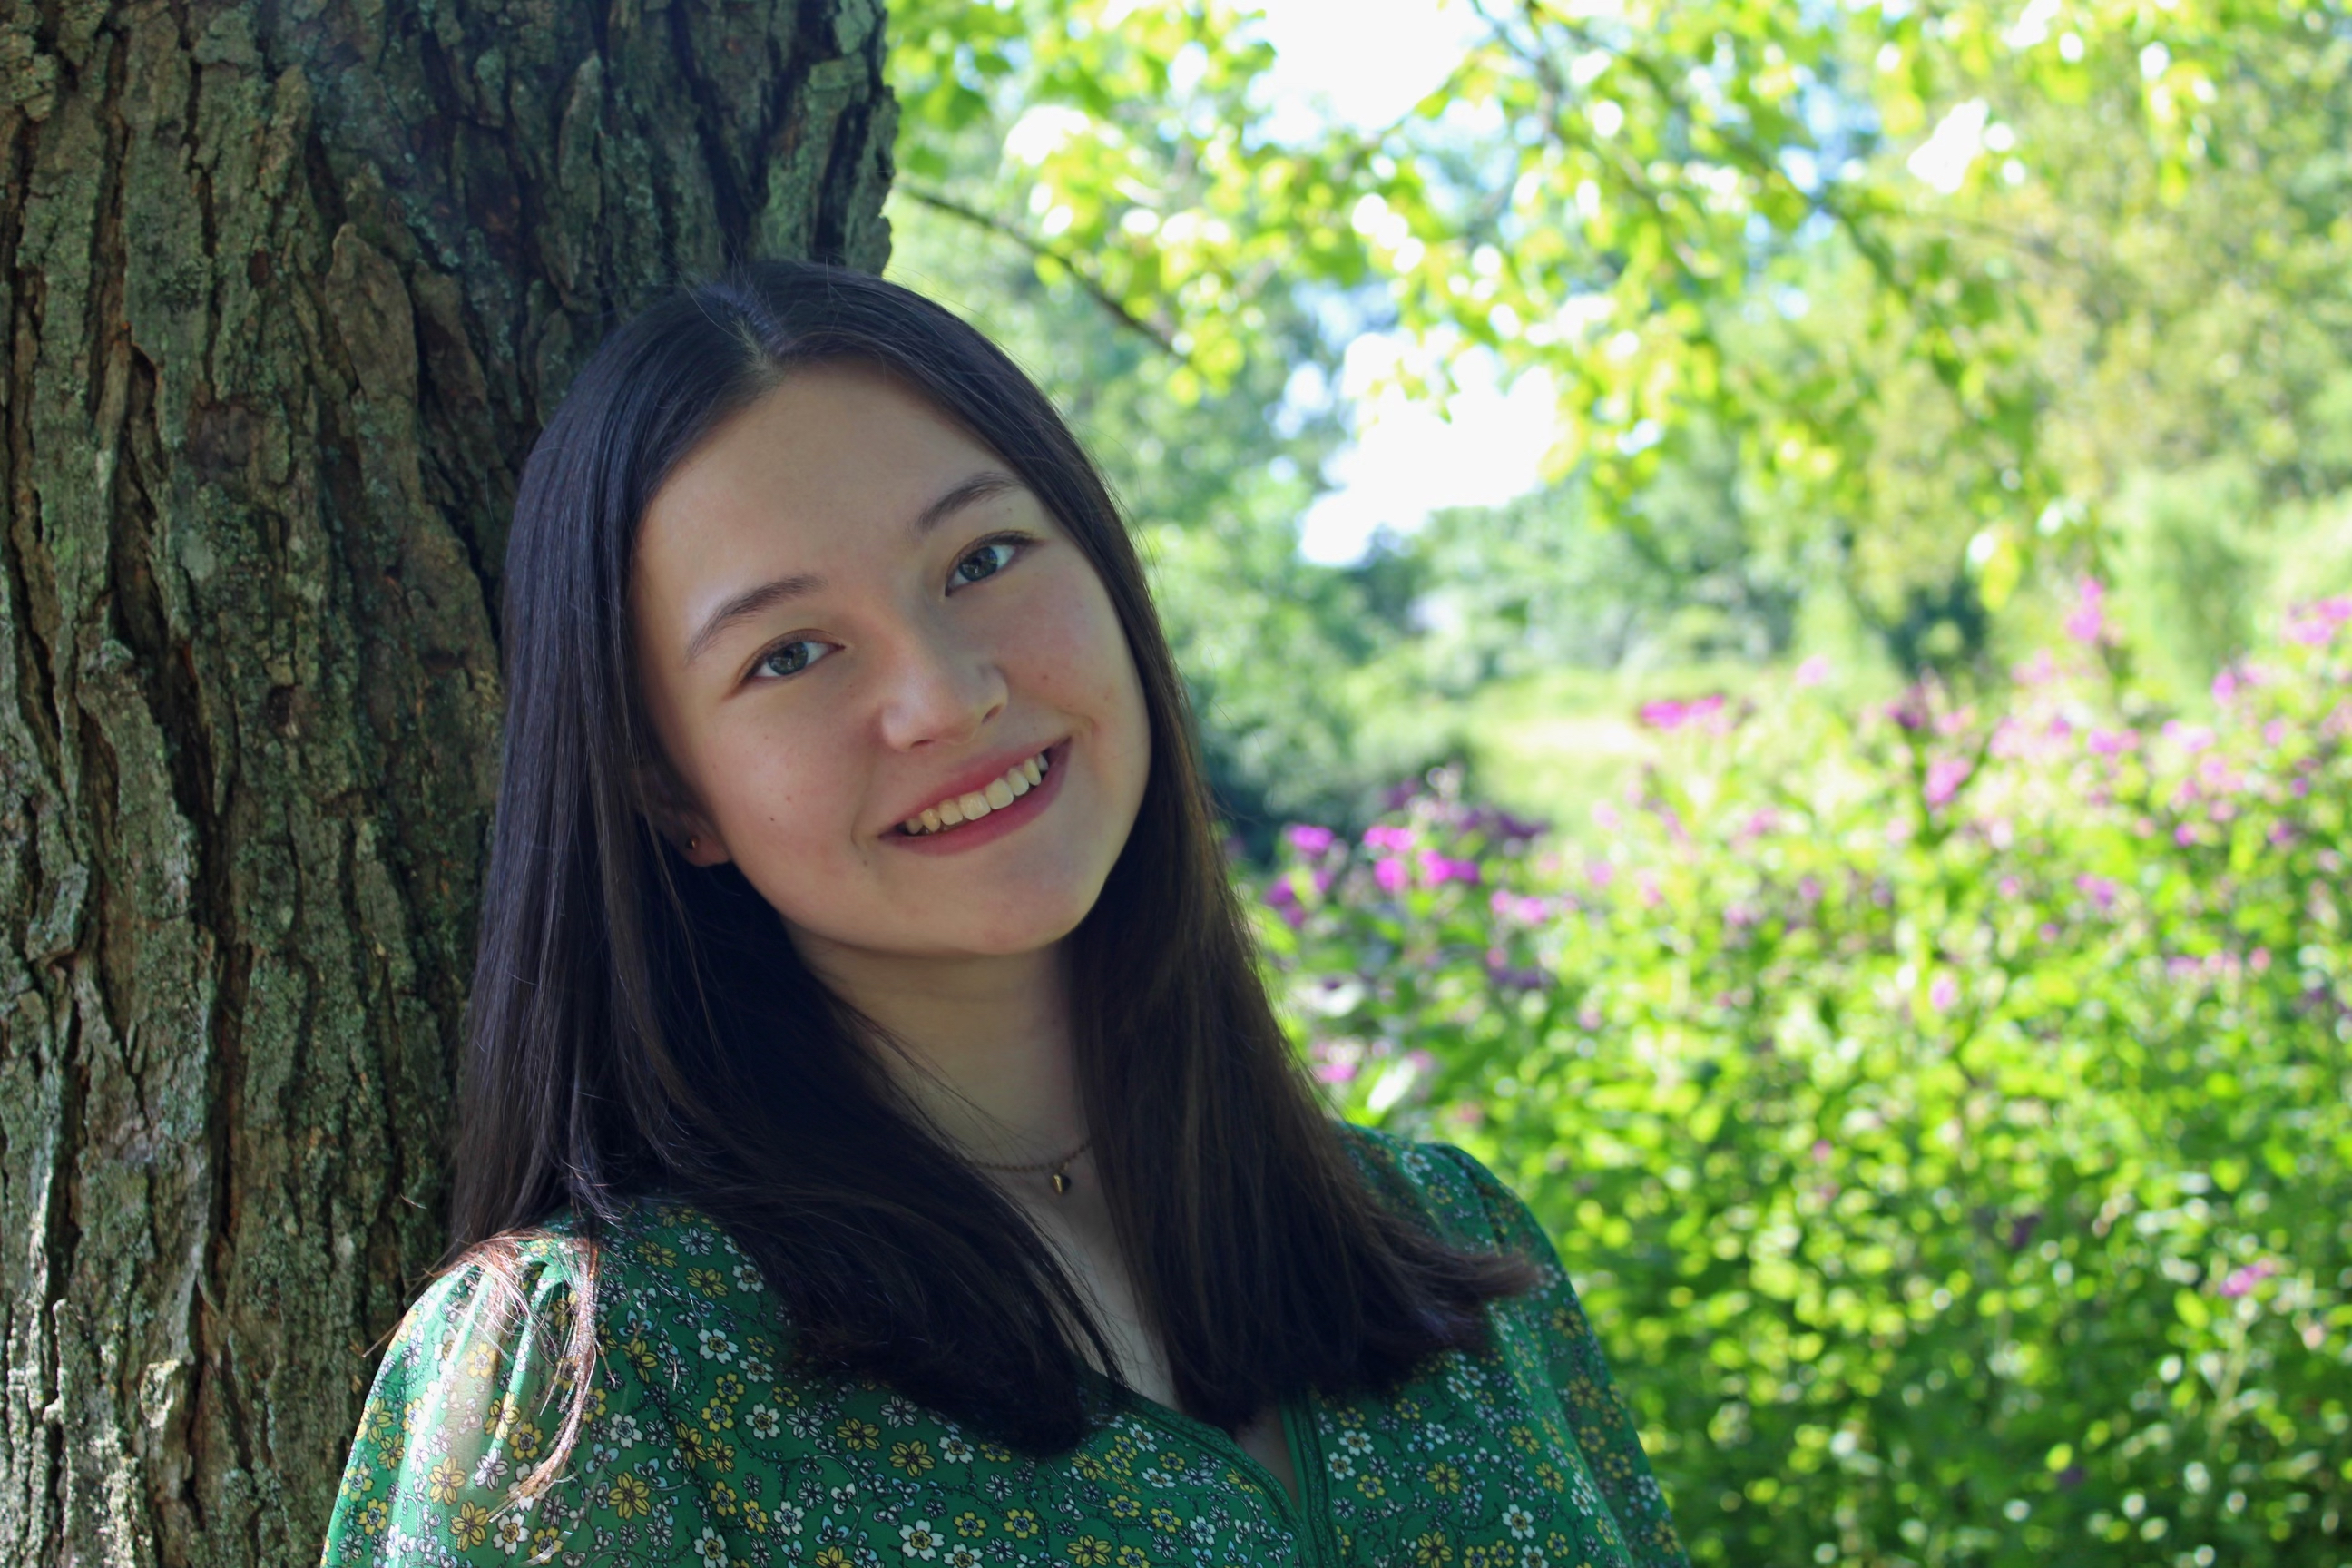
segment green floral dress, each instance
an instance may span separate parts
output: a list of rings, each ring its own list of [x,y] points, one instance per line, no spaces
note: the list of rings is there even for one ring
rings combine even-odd
[[[571,1391],[558,1365],[574,1308],[562,1223],[524,1246],[520,1273],[528,1314],[488,1289],[478,1268],[438,1279],[404,1320],[373,1385],[329,1531],[323,1566],[436,1564],[929,1565],[1054,1564],[1057,1568],[1377,1564],[1439,1568],[1650,1568],[1687,1563],[1627,1412],[1554,1250],[1522,1203],[1464,1152],[1350,1130],[1351,1146],[1371,1179],[1414,1201],[1457,1242],[1522,1252],[1545,1271],[1538,1291],[1496,1306],[1490,1353],[1445,1355],[1390,1394],[1295,1400],[1281,1414],[1302,1503],[1224,1432],[1134,1394],[1070,1455],[1039,1461],[978,1437],[874,1382],[793,1364],[762,1276],[716,1225],[689,1208],[646,1202],[608,1238],[598,1294],[598,1360],[579,1441],[562,1477],[529,1499],[515,1489],[549,1451]]]

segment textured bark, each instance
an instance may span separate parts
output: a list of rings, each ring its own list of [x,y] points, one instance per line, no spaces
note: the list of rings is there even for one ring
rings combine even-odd
[[[650,290],[745,251],[881,265],[892,110],[881,80],[879,0],[0,0],[0,1563],[294,1564],[312,1561],[376,1348],[440,1245],[446,1126],[496,767],[495,579],[520,457],[584,352]]]

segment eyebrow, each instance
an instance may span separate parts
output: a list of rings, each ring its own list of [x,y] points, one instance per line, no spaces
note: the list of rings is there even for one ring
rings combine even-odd
[[[826,584],[821,574],[801,574],[767,581],[726,599],[707,617],[687,644],[683,661],[689,666],[732,626],[790,600],[822,590]],[[913,519],[908,531],[915,540],[922,540],[955,513],[988,499],[1024,488],[1014,477],[997,470],[984,470],[966,478],[930,502]]]

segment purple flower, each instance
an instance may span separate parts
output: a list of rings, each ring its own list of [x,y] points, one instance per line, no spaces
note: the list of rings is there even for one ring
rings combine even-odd
[[[1402,890],[1410,879],[1406,864],[1402,859],[1391,857],[1383,857],[1376,861],[1373,870],[1376,881],[1382,890],[1392,895]]]
[[[2243,1297],[2261,1280],[2278,1272],[2278,1265],[2271,1259],[2264,1258],[2233,1270],[2218,1287],[2219,1293],[2225,1298],[2233,1299]]]
[[[2308,647],[2321,647],[2332,641],[2337,630],[2352,618],[2352,595],[2341,595],[2297,607],[2289,613],[2284,633],[2289,640]]]
[[[2105,611],[2105,587],[2095,578],[2085,578],[2081,583],[2075,605],[2065,620],[2064,628],[2067,635],[2078,642],[2095,644],[2109,638],[2110,635]]]
[[[1711,694],[1686,702],[1666,700],[1645,703],[1639,710],[1640,721],[1645,725],[1664,731],[1673,731],[1685,725],[1715,716],[1724,709],[1725,700],[1720,694]]]
[[[1475,885],[1480,881],[1480,868],[1475,860],[1448,858],[1424,849],[1419,856],[1420,868],[1424,880],[1433,885],[1452,880]]]
[[[1286,830],[1288,842],[1298,854],[1309,858],[1319,857],[1328,851],[1336,840],[1333,831],[1328,827],[1308,824],[1293,824]]]
[[[1268,886],[1264,895],[1264,901],[1277,911],[1293,929],[1300,928],[1307,917],[1307,911],[1300,902],[1296,890],[1286,877],[1276,880]]]
[[[1381,825],[1366,829],[1362,841],[1367,847],[1401,853],[1412,847],[1413,835],[1409,828]]]
[[[1948,972],[1937,974],[1930,987],[1929,1001],[1931,1007],[1937,1012],[1949,1012],[1959,1001],[1959,989],[1956,980]]]
[[[1829,678],[1831,671],[1830,662],[1824,656],[1815,655],[1802,661],[1796,668],[1793,679],[1795,687],[1801,689],[1820,686]]]
[[[2004,899],[2014,900],[2020,896],[2022,885],[2019,879],[2013,876],[2009,876],[2001,879],[1999,884],[1999,890]]]
[[[2016,665],[2012,670],[2012,678],[2021,686],[2033,686],[2046,684],[2057,678],[2058,671],[2053,654],[2046,648],[2038,651],[2032,659]]]
[[[2084,873],[2076,879],[2077,889],[2090,898],[2102,913],[2112,910],[2118,889],[2116,884],[2110,879]]]
[[[1948,804],[1972,773],[1972,763],[1962,758],[1937,758],[1930,762],[1926,777],[1926,801],[1930,807],[1940,807]]]
[[[2095,755],[2113,756],[2137,748],[2140,742],[2140,736],[2133,731],[2112,731],[2101,729],[2093,731],[2086,741],[2089,748]]]

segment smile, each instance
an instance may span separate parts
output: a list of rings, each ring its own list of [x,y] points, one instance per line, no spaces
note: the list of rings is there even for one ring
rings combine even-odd
[[[910,837],[933,836],[986,817],[992,812],[1006,807],[1041,784],[1051,767],[1049,752],[1042,752],[1017,763],[981,788],[945,798],[901,823],[898,830]]]

